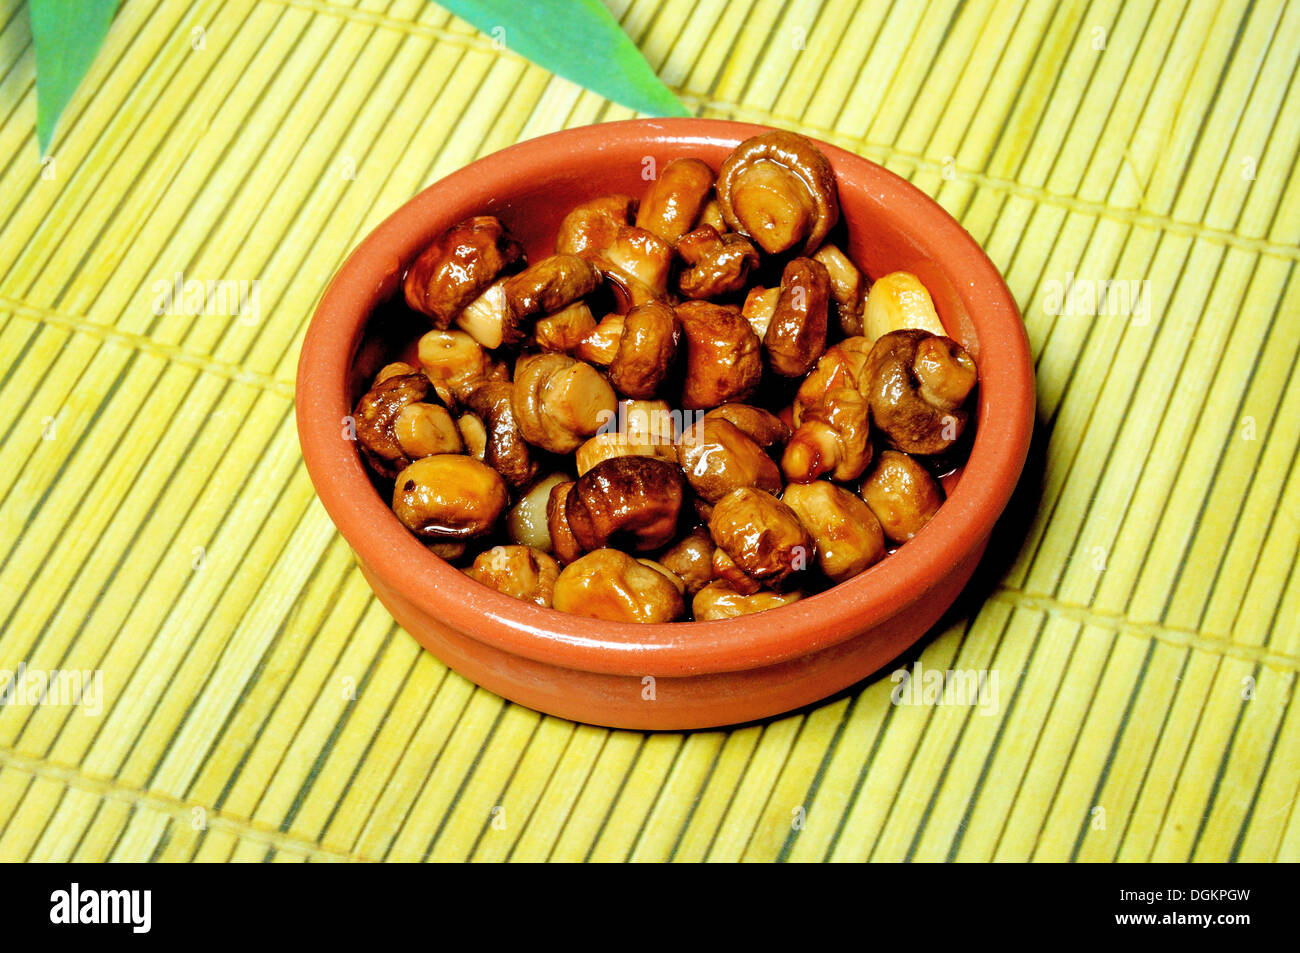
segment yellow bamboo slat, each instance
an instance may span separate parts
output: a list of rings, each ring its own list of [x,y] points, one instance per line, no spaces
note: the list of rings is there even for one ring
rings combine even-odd
[[[688,734],[607,731],[529,712],[468,683],[416,646],[377,603],[315,496],[302,465],[292,419],[294,361],[316,299],[349,250],[397,206],[435,179],[521,139],[634,114],[527,62],[426,0],[124,0],[101,54],[63,115],[50,158],[37,152],[33,47],[21,0],[0,0],[0,402],[15,408],[0,435],[0,667],[102,672],[97,710],[48,704],[0,706],[0,859],[215,861],[1300,860],[1300,706],[1294,705],[1300,661],[1299,283],[1300,5],[1278,0],[606,0],[611,11],[693,113],[793,128],[875,159],[935,197],[988,250],[1022,308],[1038,371],[1042,494],[984,600],[934,633],[899,664],[996,674],[988,705],[892,704],[889,672],[811,708],[753,726]],[[258,281],[257,312],[242,318],[155,313],[156,285],[175,277]],[[1139,307],[1119,313],[1059,313],[1052,290],[1075,280],[1137,282]]]

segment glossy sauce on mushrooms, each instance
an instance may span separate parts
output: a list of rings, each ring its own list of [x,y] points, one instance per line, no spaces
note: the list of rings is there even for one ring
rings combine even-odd
[[[573,208],[558,224],[554,253],[530,259],[503,222],[487,214],[451,225],[408,265],[399,302],[425,329],[371,379],[351,418],[359,453],[399,519],[437,555],[460,566],[470,579],[515,599],[600,620],[638,623],[722,619],[778,608],[854,578],[915,537],[940,510],[970,444],[978,370],[969,352],[947,335],[927,288],[906,270],[868,277],[851,259],[831,164],[812,141],[775,129],[742,142],[717,168],[687,155],[666,162],[641,196],[599,195]]]

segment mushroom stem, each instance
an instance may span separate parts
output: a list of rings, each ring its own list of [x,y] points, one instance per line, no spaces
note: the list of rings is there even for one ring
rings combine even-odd
[[[781,468],[787,480],[792,483],[808,483],[839,465],[839,443],[833,429],[821,421],[809,421],[796,429],[785,449],[781,462]]]
[[[816,207],[806,186],[787,169],[771,161],[760,160],[737,174],[732,190],[733,205],[746,208],[744,224],[751,236],[770,254],[778,254],[791,248],[808,234],[816,217]]]
[[[492,285],[465,307],[456,320],[457,325],[485,348],[494,349],[506,342],[508,338],[514,338],[517,324],[511,311],[505,288],[505,281],[500,281]]]
[[[769,325],[774,314],[781,294],[781,289],[777,287],[767,289],[756,287],[749,292],[743,305],[742,314],[750,324],[756,335],[761,339],[765,336]]]
[[[401,409],[394,423],[394,435],[407,457],[413,460],[440,453],[460,453],[463,449],[463,444],[458,430],[448,411],[442,406],[421,402],[416,402],[407,405]]]
[[[625,324],[624,316],[616,313],[611,313],[602,319],[584,338],[577,346],[576,357],[597,365],[606,366],[614,360],[618,350]]]
[[[873,342],[888,333],[908,329],[924,330],[936,335],[943,335],[947,333],[940,321],[928,290],[913,273],[899,271],[885,275],[872,284],[866,296],[863,321],[865,334]]]

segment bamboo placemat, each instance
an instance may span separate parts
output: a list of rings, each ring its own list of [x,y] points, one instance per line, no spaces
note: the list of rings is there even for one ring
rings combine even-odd
[[[802,130],[881,162],[936,197],[989,251],[1022,307],[1038,365],[1042,498],[1016,528],[1024,540],[982,603],[923,645],[923,667],[997,671],[999,708],[891,705],[888,675],[806,712],[733,731],[648,735],[579,726],[505,703],[448,671],[391,623],[312,493],[291,418],[294,360],[313,304],[352,245],[417,190],[483,154],[549,131],[631,115],[517,58],[423,0],[126,0],[44,163],[35,142],[34,62],[26,13],[16,0],[0,0],[0,405],[6,407],[0,476],[0,669],[102,671],[102,712],[56,705],[0,707],[0,858],[103,860],[698,859],[1300,859],[1300,706],[1292,706],[1300,660],[1298,287],[1300,5],[1271,0],[1022,2],[609,0],[614,13],[693,112]],[[155,284],[174,277],[259,281],[259,319],[154,314]],[[1149,307],[1116,314],[1056,313],[1055,288],[1112,280],[1148,282]]]

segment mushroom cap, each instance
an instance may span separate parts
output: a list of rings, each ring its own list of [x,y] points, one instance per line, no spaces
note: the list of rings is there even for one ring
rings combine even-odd
[[[720,168],[716,187],[723,215],[731,229],[755,239],[769,254],[778,254],[803,241],[802,251],[806,254],[816,250],[839,219],[839,205],[835,176],[825,155],[807,138],[792,132],[774,130],[746,139],[729,155]],[[802,235],[795,232],[781,237],[774,223],[764,221],[764,210],[750,211],[737,207],[736,194],[744,174],[760,163],[768,163],[784,171],[792,187],[796,183],[802,186],[813,206],[814,218]],[[804,196],[790,196],[785,202],[792,204],[804,204]]]
[[[540,448],[557,453],[571,453],[616,415],[617,397],[604,377],[590,365],[560,353],[543,352],[521,356],[516,364],[511,398],[514,415],[524,439]]]
[[[751,271],[760,265],[759,254],[747,237],[733,233],[719,234],[712,226],[703,225],[684,236],[677,242],[677,253],[688,266],[678,276],[678,287],[684,297],[694,299],[710,299],[732,294],[743,289]]]
[[[692,611],[695,621],[708,621],[733,618],[789,604],[799,600],[802,594],[796,591],[785,593],[762,591],[748,595],[742,594],[724,580],[714,580],[697,591],[692,601]]]
[[[622,194],[613,194],[593,199],[572,209],[562,221],[557,234],[555,252],[563,254],[586,255],[597,252],[612,243],[615,239],[619,228],[630,224],[637,205],[636,199]]]
[[[764,409],[747,404],[736,402],[730,402],[714,408],[706,413],[706,418],[722,418],[732,423],[764,449],[785,443],[790,437],[791,430],[779,417]]]
[[[417,535],[427,539],[460,540],[481,536],[490,531],[508,504],[508,494],[505,483],[495,470],[471,457],[458,454],[440,454],[422,458],[410,464],[397,475],[392,508],[400,520]]]
[[[697,158],[681,157],[668,161],[642,198],[636,218],[636,226],[654,233],[670,243],[675,243],[694,226],[713,190],[715,174],[708,164]]]
[[[573,254],[556,254],[535,263],[506,281],[504,289],[510,310],[516,318],[555,313],[595,290],[600,283],[600,275],[596,268],[583,258]]]
[[[688,481],[699,497],[712,504],[739,486],[752,486],[774,494],[781,490],[781,477],[779,467],[758,444],[733,423],[722,417],[706,416],[685,431],[678,446],[679,461]]]
[[[871,509],[860,497],[828,481],[819,480],[808,484],[794,484],[786,488],[781,499],[794,511],[816,544],[819,565],[828,578],[837,583],[853,577],[885,557],[885,540],[881,525]]]
[[[380,475],[391,478],[412,462],[403,449],[394,428],[402,409],[411,404],[425,401],[432,389],[432,383],[421,373],[391,375],[375,383],[359,400],[353,414],[357,441],[363,456]]]
[[[950,393],[936,405],[932,389],[926,387],[918,375],[917,356],[922,343],[933,339],[942,343],[944,351],[956,355],[961,363],[961,377],[971,383],[975,380],[974,363],[962,347],[950,338],[941,338],[923,330],[906,329],[885,334],[874,343],[863,373],[863,385],[868,398],[873,422],[893,447],[911,454],[932,455],[945,451],[960,438],[968,419],[968,412],[952,404]],[[942,373],[938,369],[922,367],[922,372],[932,375],[932,383]],[[923,358],[936,352],[927,346],[921,353]]]
[[[677,355],[681,334],[681,325],[671,307],[662,301],[654,300],[635,307],[625,316],[617,350],[608,368],[609,381],[621,394],[638,399],[648,399],[654,396],[661,382],[668,373]]]
[[[682,396],[683,407],[687,409],[713,408],[728,401],[743,401],[756,391],[762,374],[761,345],[751,326],[737,307],[704,301],[687,301],[676,308],[686,341],[686,373]]]
[[[551,607],[555,584],[561,571],[558,562],[541,550],[524,545],[499,545],[485,551],[475,558],[466,575],[480,583],[512,597],[544,607]]]
[[[571,480],[555,484],[551,489],[546,506],[547,527],[553,554],[561,563],[571,563],[583,555],[584,549],[574,536],[567,514],[567,503],[569,495],[575,484]]]
[[[620,622],[657,623],[673,621],[684,614],[685,607],[681,591],[665,572],[647,565],[619,550],[602,547],[585,555],[566,566],[556,582],[553,604],[554,608],[582,616]]]
[[[502,381],[491,381],[476,387],[465,399],[465,405],[483,421],[486,432],[484,462],[497,471],[512,489],[521,489],[532,483],[539,471],[539,466],[522,434],[512,406],[513,384]]]
[[[796,258],[785,265],[777,304],[764,335],[763,343],[773,372],[785,377],[801,377],[809,371],[825,351],[828,325],[828,311],[831,287],[827,269],[821,262],[808,258]]]
[[[658,561],[684,581],[687,594],[693,594],[713,579],[712,556],[715,546],[706,527],[698,526],[660,555]]]
[[[809,567],[815,555],[813,541],[792,509],[768,493],[752,488],[738,488],[714,504],[709,524],[710,533],[716,544],[746,574],[757,582],[770,586],[780,586],[792,571]]]
[[[895,542],[902,544],[917,534],[936,513],[944,499],[942,486],[921,463],[905,453],[886,449],[881,453],[876,465],[862,484],[861,491],[862,498],[877,518],[886,536]]]
[[[524,258],[524,248],[511,237],[497,217],[484,215],[472,217],[451,226],[419,255],[408,270],[403,283],[405,300],[411,308],[432,318],[438,328],[445,329],[467,305],[485,291],[503,271]]]
[[[870,440],[870,416],[868,400],[852,387],[840,387],[828,391],[818,402],[803,410],[800,423],[787,443],[782,460],[782,469],[789,482],[806,483],[826,473],[841,481],[853,480],[860,476],[870,463],[873,450]]]
[[[586,550],[595,550],[611,545],[626,546],[636,552],[649,552],[666,546],[676,535],[685,488],[681,470],[675,465],[656,458],[644,456],[620,456],[602,460],[577,479],[564,504],[567,520],[577,542]]]

